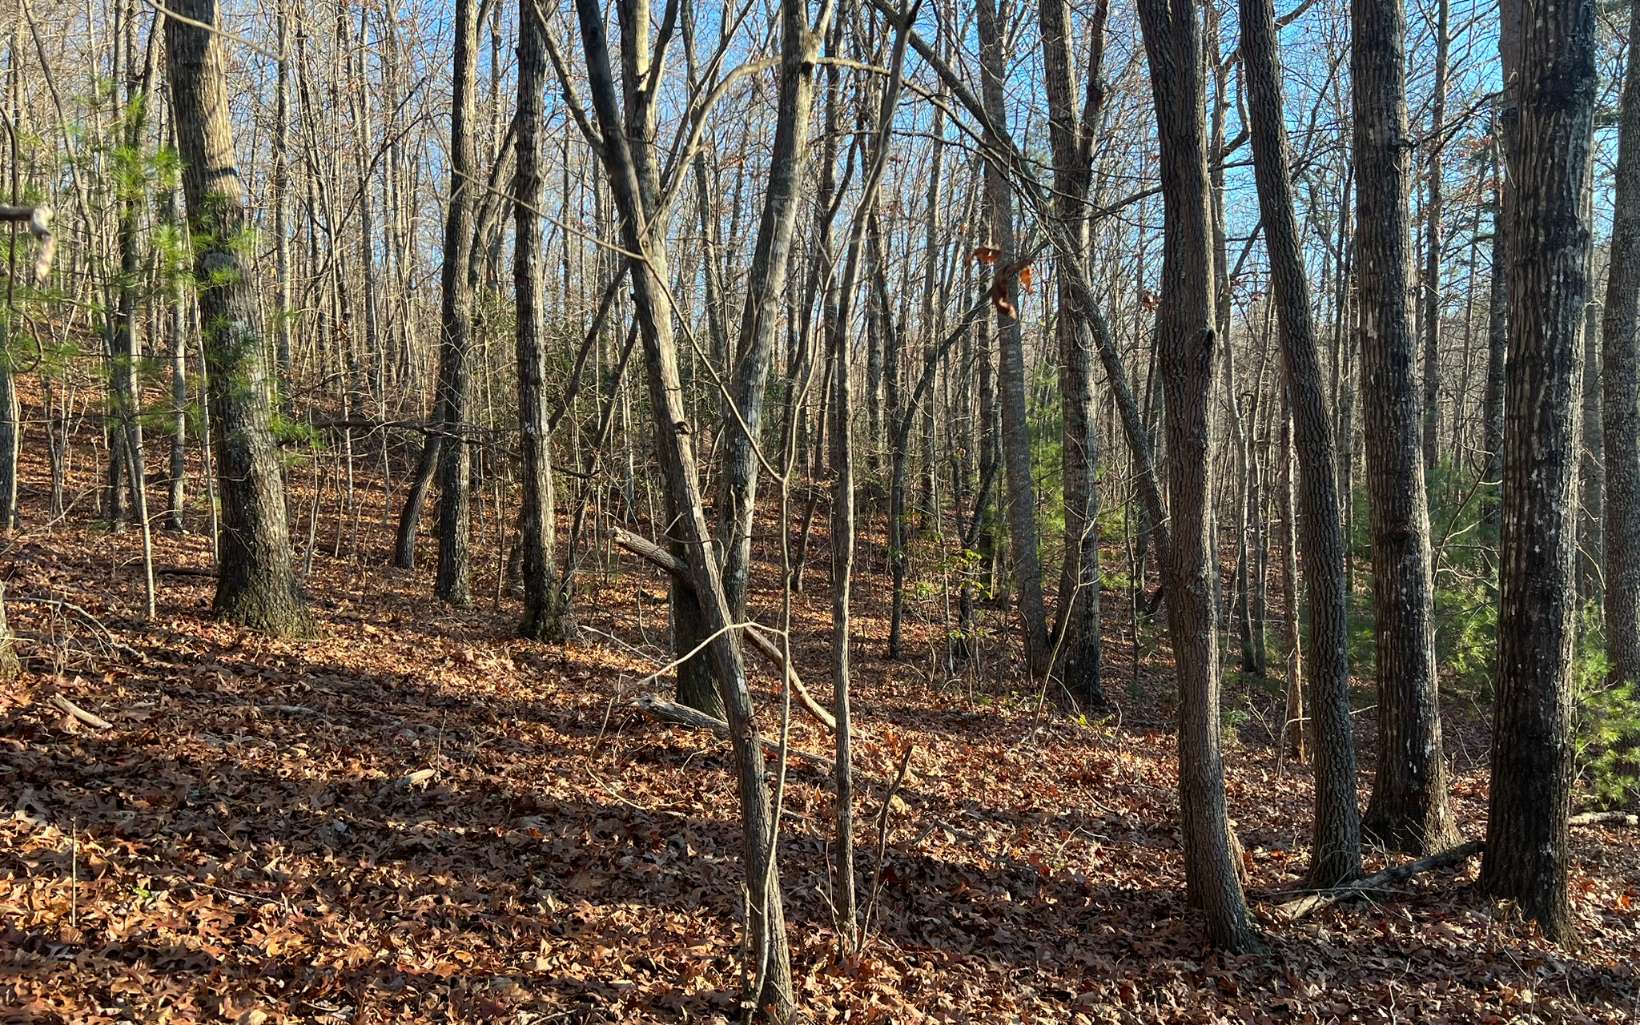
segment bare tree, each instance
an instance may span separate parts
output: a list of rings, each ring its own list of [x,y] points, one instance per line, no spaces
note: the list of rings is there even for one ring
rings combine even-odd
[[[1315,811],[1310,882],[1318,886],[1334,885],[1361,874],[1360,825],[1356,789],[1356,763],[1349,694],[1347,600],[1334,441],[1324,394],[1311,314],[1311,299],[1292,196],[1290,150],[1283,116],[1282,71],[1272,0],[1240,0],[1242,58],[1263,232],[1267,246],[1301,481],[1298,491],[1302,525],[1299,536],[1309,597],[1309,710],[1316,726]]]
[[[1636,333],[1640,296],[1640,63],[1631,54],[1622,91],[1611,244],[1602,328],[1603,374],[1603,423],[1605,468],[1604,603],[1606,635],[1614,679],[1640,684],[1640,340]],[[1629,40],[1640,39],[1640,2],[1631,3]]]
[[[1169,614],[1179,692],[1179,789],[1189,900],[1202,910],[1209,939],[1224,950],[1246,950],[1259,946],[1247,909],[1227,815],[1219,732],[1219,668],[1211,516],[1209,396],[1219,347],[1214,327],[1210,197],[1205,136],[1202,35],[1196,6],[1186,0],[1140,0],[1139,9],[1156,108],[1165,213],[1164,259],[1157,322],[1157,341],[1166,393],[1165,420],[1171,517],[1174,527],[1166,573]]]
[[[1422,422],[1421,396],[1413,378],[1414,344],[1408,317],[1408,216],[1409,152],[1404,67],[1406,25],[1402,0],[1352,0],[1351,67],[1357,195],[1356,271],[1360,297],[1362,381],[1372,554],[1379,728],[1377,775],[1363,825],[1385,842],[1420,854],[1449,846],[1457,837],[1447,803],[1434,651],[1429,517],[1421,447]]]

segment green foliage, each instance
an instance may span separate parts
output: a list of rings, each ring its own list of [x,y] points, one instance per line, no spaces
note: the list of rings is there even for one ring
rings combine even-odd
[[[295,447],[308,448],[319,452],[324,446],[323,433],[306,422],[288,417],[276,409],[272,415],[270,425],[277,444],[283,447]]]
[[[1603,808],[1632,804],[1640,797],[1640,685],[1635,681],[1614,681],[1595,609],[1591,607],[1585,610],[1572,665],[1575,704],[1575,772],[1589,802]]]

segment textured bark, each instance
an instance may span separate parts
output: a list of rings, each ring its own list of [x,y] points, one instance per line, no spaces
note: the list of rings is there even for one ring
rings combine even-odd
[[[469,574],[470,458],[463,436],[472,377],[468,362],[472,331],[472,261],[476,151],[475,147],[477,0],[455,0],[453,19],[455,25],[450,150],[450,195],[446,216],[441,280],[440,359],[438,408],[440,425],[446,436],[437,451],[439,487],[439,558],[435,587],[436,597],[458,607],[471,602]]]
[[[1098,710],[1107,706],[1102,681],[1097,473],[1099,452],[1093,396],[1094,360],[1090,327],[1094,314],[1083,308],[1066,274],[1057,276],[1058,315],[1055,324],[1063,415],[1062,464],[1065,537],[1057,615],[1061,674],[1065,689],[1083,706]],[[1094,126],[1103,101],[1102,62],[1107,1],[1098,0],[1086,29],[1092,45],[1083,114],[1077,115],[1071,66],[1070,12],[1068,0],[1039,0],[1045,83],[1049,109],[1049,132],[1054,164],[1055,215],[1064,240],[1086,258],[1089,233],[1085,211],[1090,185],[1089,163]]]
[[[1408,317],[1408,137],[1404,69],[1406,23],[1402,0],[1351,0],[1353,31],[1351,57],[1354,116],[1354,160],[1357,176],[1357,255],[1363,407],[1372,552],[1379,729],[1377,775],[1363,826],[1387,844],[1416,854],[1451,846],[1457,835],[1448,809],[1435,668],[1429,523],[1422,448],[1422,401],[1413,376],[1414,344]]]
[[[518,56],[518,127],[515,217],[514,279],[516,302],[516,361],[521,439],[523,488],[520,535],[525,610],[519,633],[537,640],[563,642],[576,633],[560,588],[553,556],[556,522],[550,420],[546,390],[546,359],[543,319],[545,273],[540,215],[544,196],[539,131],[545,120],[544,90],[546,81],[545,27],[539,5],[524,3],[520,9]]]
[[[1010,551],[1027,663],[1033,676],[1045,675],[1051,655],[1043,594],[1027,406],[1022,328],[1018,316],[1020,292],[1015,265],[1020,258],[1013,220],[1013,198],[1002,153],[998,152],[986,161],[985,183],[993,232],[992,243],[999,251],[993,294],[997,296],[995,323],[998,352],[997,396],[1000,409],[1002,454],[1007,483],[1006,496]],[[1006,59],[1004,35],[994,0],[978,0],[977,24],[980,42],[982,95],[990,124],[1006,124]],[[991,140],[993,148],[1002,151],[1000,140]]]
[[[1514,246],[1510,267],[1511,324],[1504,448],[1503,508],[1500,560],[1499,673],[1493,739],[1487,844],[1479,882],[1496,897],[1511,899],[1556,942],[1571,939],[1573,921],[1568,897],[1569,825],[1573,760],[1571,658],[1574,635],[1575,433],[1579,331],[1589,293],[1586,260],[1592,236],[1579,200],[1592,149],[1590,135],[1596,98],[1594,0],[1508,0],[1502,16],[1519,10],[1522,41],[1516,91],[1518,134],[1511,170],[1518,187],[1510,217]]]
[[[708,642],[707,655],[715,672],[732,743],[742,816],[742,839],[749,912],[748,928],[757,989],[750,997],[777,1021],[787,1021],[794,1009],[789,948],[772,842],[774,824],[766,784],[767,773],[743,663],[711,541],[682,392],[667,286],[669,273],[657,226],[651,224],[659,191],[654,132],[655,94],[640,89],[650,74],[648,8],[639,0],[625,0],[618,6],[623,39],[621,79],[625,116],[618,101],[600,4],[592,0],[577,0],[576,6],[589,77],[589,89],[600,130],[599,152],[620,217],[622,246],[640,257],[633,269],[633,305],[646,358],[647,382],[654,419],[656,450],[668,493],[676,552],[688,566]]]
[[[430,432],[425,437],[400,515],[395,537],[393,564],[400,569],[414,569],[416,551],[416,542],[422,509],[439,461],[443,438],[437,432]],[[443,403],[436,401],[436,406],[441,408]]]
[[[1203,911],[1208,937],[1214,945],[1231,951],[1258,947],[1238,873],[1237,855],[1227,816],[1219,733],[1219,658],[1213,595],[1209,403],[1218,344],[1213,325],[1213,281],[1209,184],[1203,114],[1202,43],[1196,5],[1186,0],[1139,0],[1139,10],[1156,107],[1165,216],[1164,254],[1157,335],[1166,399],[1164,410],[1173,534],[1167,570],[1168,617],[1179,690],[1179,788],[1189,899]]]
[[[1603,606],[1604,498],[1604,440],[1602,406],[1602,370],[1600,324],[1600,305],[1594,298],[1594,248],[1591,244],[1587,252],[1585,274],[1591,292],[1580,323],[1581,374],[1578,384],[1581,405],[1577,422],[1579,483],[1577,550],[1577,585],[1574,601],[1579,608],[1592,604],[1596,609]],[[1593,224],[1594,196],[1594,163],[1591,159],[1586,165],[1587,175],[1582,187],[1581,214],[1585,224]]]
[[[173,107],[194,254],[202,339],[208,372],[208,399],[222,505],[218,542],[219,572],[214,608],[224,620],[279,635],[305,633],[309,624],[293,573],[279,460],[272,433],[262,341],[258,328],[254,287],[240,259],[247,223],[242,185],[236,168],[222,45],[214,33],[174,18],[164,20]],[[171,9],[206,26],[216,24],[216,0],[180,0]]]
[[[1640,684],[1640,339],[1636,335],[1640,309],[1640,60],[1628,60],[1621,103],[1614,203],[1614,216],[1602,328],[1605,519],[1604,550],[1606,636],[1614,679]],[[1631,5],[1629,40],[1640,38],[1640,2]]]
[[[1355,749],[1350,713],[1347,606],[1344,571],[1345,549],[1340,517],[1335,447],[1324,391],[1289,173],[1291,157],[1282,110],[1282,71],[1271,0],[1241,0],[1242,53],[1261,219],[1268,252],[1300,475],[1298,494],[1301,524],[1298,538],[1309,595],[1309,705],[1314,724],[1316,788],[1310,883],[1330,887],[1360,874],[1361,864]]]
[[[187,365],[189,306],[181,278],[177,276],[170,282],[169,291],[171,330],[170,352],[171,432],[169,451],[169,471],[166,528],[175,531],[183,531],[187,459],[189,389]],[[183,227],[180,223],[180,196],[178,190],[167,191],[162,207],[163,221],[178,230],[178,237],[183,237]]]

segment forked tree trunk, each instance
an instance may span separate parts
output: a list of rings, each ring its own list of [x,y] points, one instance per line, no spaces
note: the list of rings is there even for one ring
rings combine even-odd
[[[1065,689],[1085,708],[1101,709],[1107,706],[1102,679],[1097,473],[1099,450],[1093,402],[1094,361],[1090,312],[1083,307],[1066,274],[1057,279],[1058,316],[1055,325],[1060,363],[1059,378],[1063,405],[1062,462],[1065,535],[1057,616],[1061,675]],[[1070,10],[1067,0],[1040,0],[1040,21],[1054,167],[1055,215],[1067,243],[1087,253],[1089,233],[1085,210],[1090,184],[1091,147],[1104,96],[1102,70],[1107,2],[1101,0],[1094,7],[1086,30],[1091,44],[1083,113],[1077,115],[1071,66]]]
[[[660,188],[654,129],[656,93],[642,88],[651,71],[648,8],[641,0],[623,0],[619,7],[623,45],[621,82],[627,110],[622,112],[605,33],[603,12],[596,0],[577,0],[576,6],[588,71],[590,96],[597,115],[600,154],[620,216],[622,246],[640,257],[633,270],[633,303],[645,352],[657,452],[673,514],[670,529],[698,597],[704,636],[711,638],[705,652],[717,677],[719,695],[730,730],[742,816],[742,837],[754,985],[750,998],[776,1020],[784,1023],[794,1011],[789,949],[772,838],[774,826],[761,740],[747,684],[747,677],[707,523],[681,385],[667,284],[669,274],[660,235],[651,223]]]
[[[742,316],[730,400],[736,409],[725,410],[719,520],[725,593],[736,618],[744,618],[759,464],[754,449],[760,439],[765,416],[767,385],[779,320],[779,300],[785,292],[796,218],[807,170],[807,136],[815,92],[814,79],[819,43],[826,33],[826,22],[810,28],[806,3],[781,3],[782,46],[779,113],[770,158],[770,170]]]
[[[1580,197],[1592,149],[1590,133],[1596,99],[1595,0],[1507,0],[1501,17],[1521,19],[1520,71],[1513,84],[1518,112],[1517,148],[1510,167],[1518,188],[1510,217],[1514,246],[1510,268],[1511,326],[1504,450],[1503,510],[1500,561],[1499,660],[1487,841],[1479,883],[1488,893],[1512,900],[1556,942],[1572,939],[1573,921],[1568,894],[1570,809],[1573,760],[1571,656],[1574,636],[1575,430],[1579,330],[1589,292],[1586,264],[1592,228],[1582,215]]]
[[[272,436],[262,337],[258,329],[254,285],[240,256],[248,226],[235,158],[221,39],[212,30],[167,17],[165,27],[174,114],[199,291],[200,325],[208,372],[208,395],[222,505],[218,545],[220,565],[214,606],[222,619],[278,635],[298,635],[308,629],[308,618],[294,577],[279,456]],[[217,24],[216,0],[180,0],[170,9],[207,27]]]

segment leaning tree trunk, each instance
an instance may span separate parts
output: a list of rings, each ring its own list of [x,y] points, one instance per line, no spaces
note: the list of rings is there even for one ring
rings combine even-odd
[[[540,7],[527,3],[519,9],[518,126],[515,216],[514,280],[516,299],[516,356],[521,434],[523,495],[520,532],[525,610],[519,633],[536,640],[563,642],[576,633],[557,576],[553,552],[556,528],[550,418],[546,390],[546,359],[543,320],[545,274],[540,216],[544,191],[541,171],[540,130],[545,121],[546,29]]]
[[[1215,563],[1212,550],[1209,402],[1219,341],[1215,333],[1210,200],[1204,125],[1201,32],[1196,5],[1186,0],[1140,0],[1139,9],[1156,108],[1165,215],[1164,257],[1156,335],[1166,393],[1164,410],[1173,534],[1166,574],[1170,629],[1178,681],[1180,811],[1189,897],[1203,912],[1210,941],[1228,951],[1258,947],[1245,900],[1227,814],[1219,733],[1219,657],[1213,582]]]
[[[1361,874],[1361,860],[1355,750],[1350,712],[1345,544],[1341,525],[1334,438],[1323,387],[1289,170],[1292,162],[1282,109],[1282,68],[1271,0],[1240,0],[1242,51],[1258,196],[1268,252],[1299,468],[1300,545],[1310,604],[1308,682],[1316,745],[1314,818],[1310,884],[1331,887]]]
[[[1354,164],[1357,175],[1357,277],[1360,300],[1362,380],[1373,571],[1379,728],[1377,777],[1363,825],[1386,843],[1418,854],[1444,848],[1457,838],[1448,808],[1435,667],[1429,522],[1423,462],[1421,394],[1412,374],[1416,363],[1408,316],[1408,214],[1409,154],[1404,69],[1406,23],[1402,0],[1352,0],[1353,35],[1351,57],[1354,116]]]
[[[1605,477],[1605,626],[1613,679],[1640,685],[1640,338],[1636,334],[1640,310],[1640,59],[1629,59],[1622,96],[1614,204],[1614,216],[1602,330],[1603,368],[1603,418]],[[1640,0],[1631,5],[1630,40],[1640,31]]]
[[[213,29],[167,17],[165,27],[173,106],[199,293],[200,324],[208,372],[208,398],[222,506],[218,545],[220,567],[214,607],[224,620],[280,635],[295,635],[307,630],[308,620],[293,571],[279,459],[271,428],[262,338],[257,326],[255,287],[240,257],[249,227],[235,157],[222,46]],[[180,0],[170,9],[207,27],[217,23],[216,0]]]
[[[1510,219],[1514,249],[1510,265],[1511,329],[1505,429],[1500,566],[1499,659],[1487,840],[1479,882],[1496,897],[1511,899],[1555,941],[1570,940],[1573,924],[1568,894],[1569,828],[1573,758],[1571,661],[1573,636],[1576,434],[1579,329],[1589,292],[1586,261],[1592,235],[1579,200],[1592,148],[1590,136],[1596,95],[1594,0],[1550,4],[1536,0],[1514,0],[1503,5],[1503,18],[1521,17],[1520,72],[1514,83],[1519,129],[1510,171],[1518,184]]]

